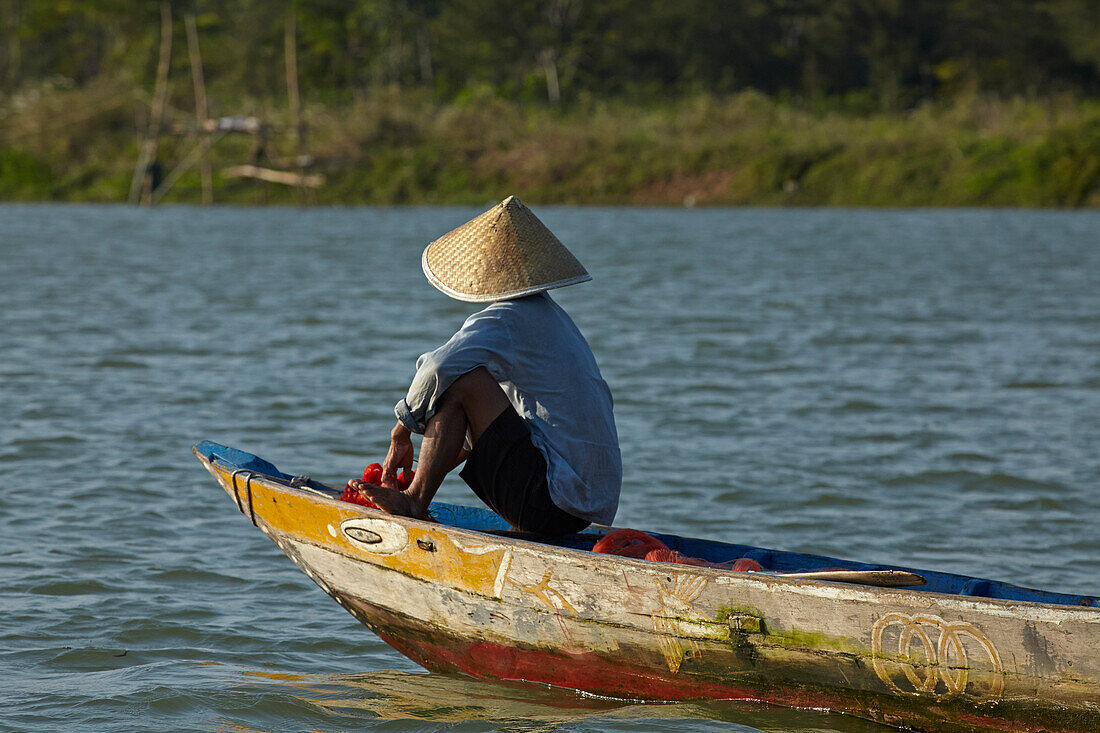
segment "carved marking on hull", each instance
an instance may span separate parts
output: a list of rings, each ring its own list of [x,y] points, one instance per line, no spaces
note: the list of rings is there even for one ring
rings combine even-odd
[[[556,613],[565,612],[571,615],[577,615],[577,611],[569,602],[562,593],[550,587],[549,583],[552,578],[552,571],[548,568],[539,583],[527,586],[508,578],[508,582],[524,592],[534,596]]]
[[[574,642],[574,637],[569,627],[565,622],[563,614],[577,616],[578,612],[560,591],[549,586],[552,578],[552,569],[547,569],[539,583],[529,585],[525,585],[505,576],[497,577],[502,581],[505,577],[508,582],[525,593],[532,595],[552,610],[558,625],[567,644],[572,646]]]
[[[949,623],[938,617],[929,615],[907,616],[900,613],[890,613],[879,619],[872,629],[873,665],[877,675],[894,692],[905,695],[931,695],[943,700],[966,694],[984,700],[998,699],[1002,694],[1004,686],[1003,668],[997,651],[988,638],[972,624],[961,622]],[[989,670],[983,670],[986,684],[982,685],[970,679],[975,670],[969,665],[968,646],[971,653],[982,653],[989,659]],[[892,642],[894,633],[897,639],[896,656],[889,658],[884,649],[884,636]],[[938,632],[938,639],[931,638]]]
[[[728,629],[716,630],[710,619],[696,609],[692,604],[702,593],[707,583],[707,577],[679,573],[672,582],[672,588],[667,588],[655,580],[662,605],[651,612],[652,626],[658,637],[658,642],[671,673],[676,674],[686,657],[697,657],[700,652],[699,645],[690,637],[707,639],[728,638]]]

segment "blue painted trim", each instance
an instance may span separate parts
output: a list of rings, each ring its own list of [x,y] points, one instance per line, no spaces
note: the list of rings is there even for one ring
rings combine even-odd
[[[212,461],[219,461],[224,464],[235,468],[251,470],[259,474],[274,477],[284,481],[289,481],[293,476],[281,472],[271,463],[253,454],[232,448],[210,441],[203,441],[194,447],[197,451]]]

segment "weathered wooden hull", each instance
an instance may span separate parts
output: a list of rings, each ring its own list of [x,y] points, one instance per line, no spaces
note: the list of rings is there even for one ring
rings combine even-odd
[[[786,706],[826,708],[900,726],[931,731],[1100,731],[1100,609],[965,597],[898,589],[883,589],[633,560],[386,515],[238,470],[195,452],[241,508],[312,580],[390,645],[429,670],[462,672],[473,676],[542,682],[617,697],[643,699],[755,699]]]

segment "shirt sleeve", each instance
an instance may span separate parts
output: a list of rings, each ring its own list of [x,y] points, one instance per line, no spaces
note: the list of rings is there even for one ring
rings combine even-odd
[[[396,418],[412,432],[422,434],[428,422],[437,410],[438,402],[449,387],[461,376],[481,366],[485,367],[497,381],[501,381],[513,360],[511,335],[506,321],[497,313],[482,311],[470,317],[459,331],[446,343],[434,351],[421,355],[417,361],[417,370],[407,394],[395,407]]]

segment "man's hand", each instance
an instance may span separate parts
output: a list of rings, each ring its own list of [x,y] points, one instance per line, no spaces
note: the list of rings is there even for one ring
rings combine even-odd
[[[397,480],[397,474],[400,469],[411,470],[414,456],[414,449],[411,439],[411,432],[402,423],[398,423],[391,432],[391,442],[385,459],[383,463],[382,479],[382,485],[386,487],[399,490],[401,487]]]

